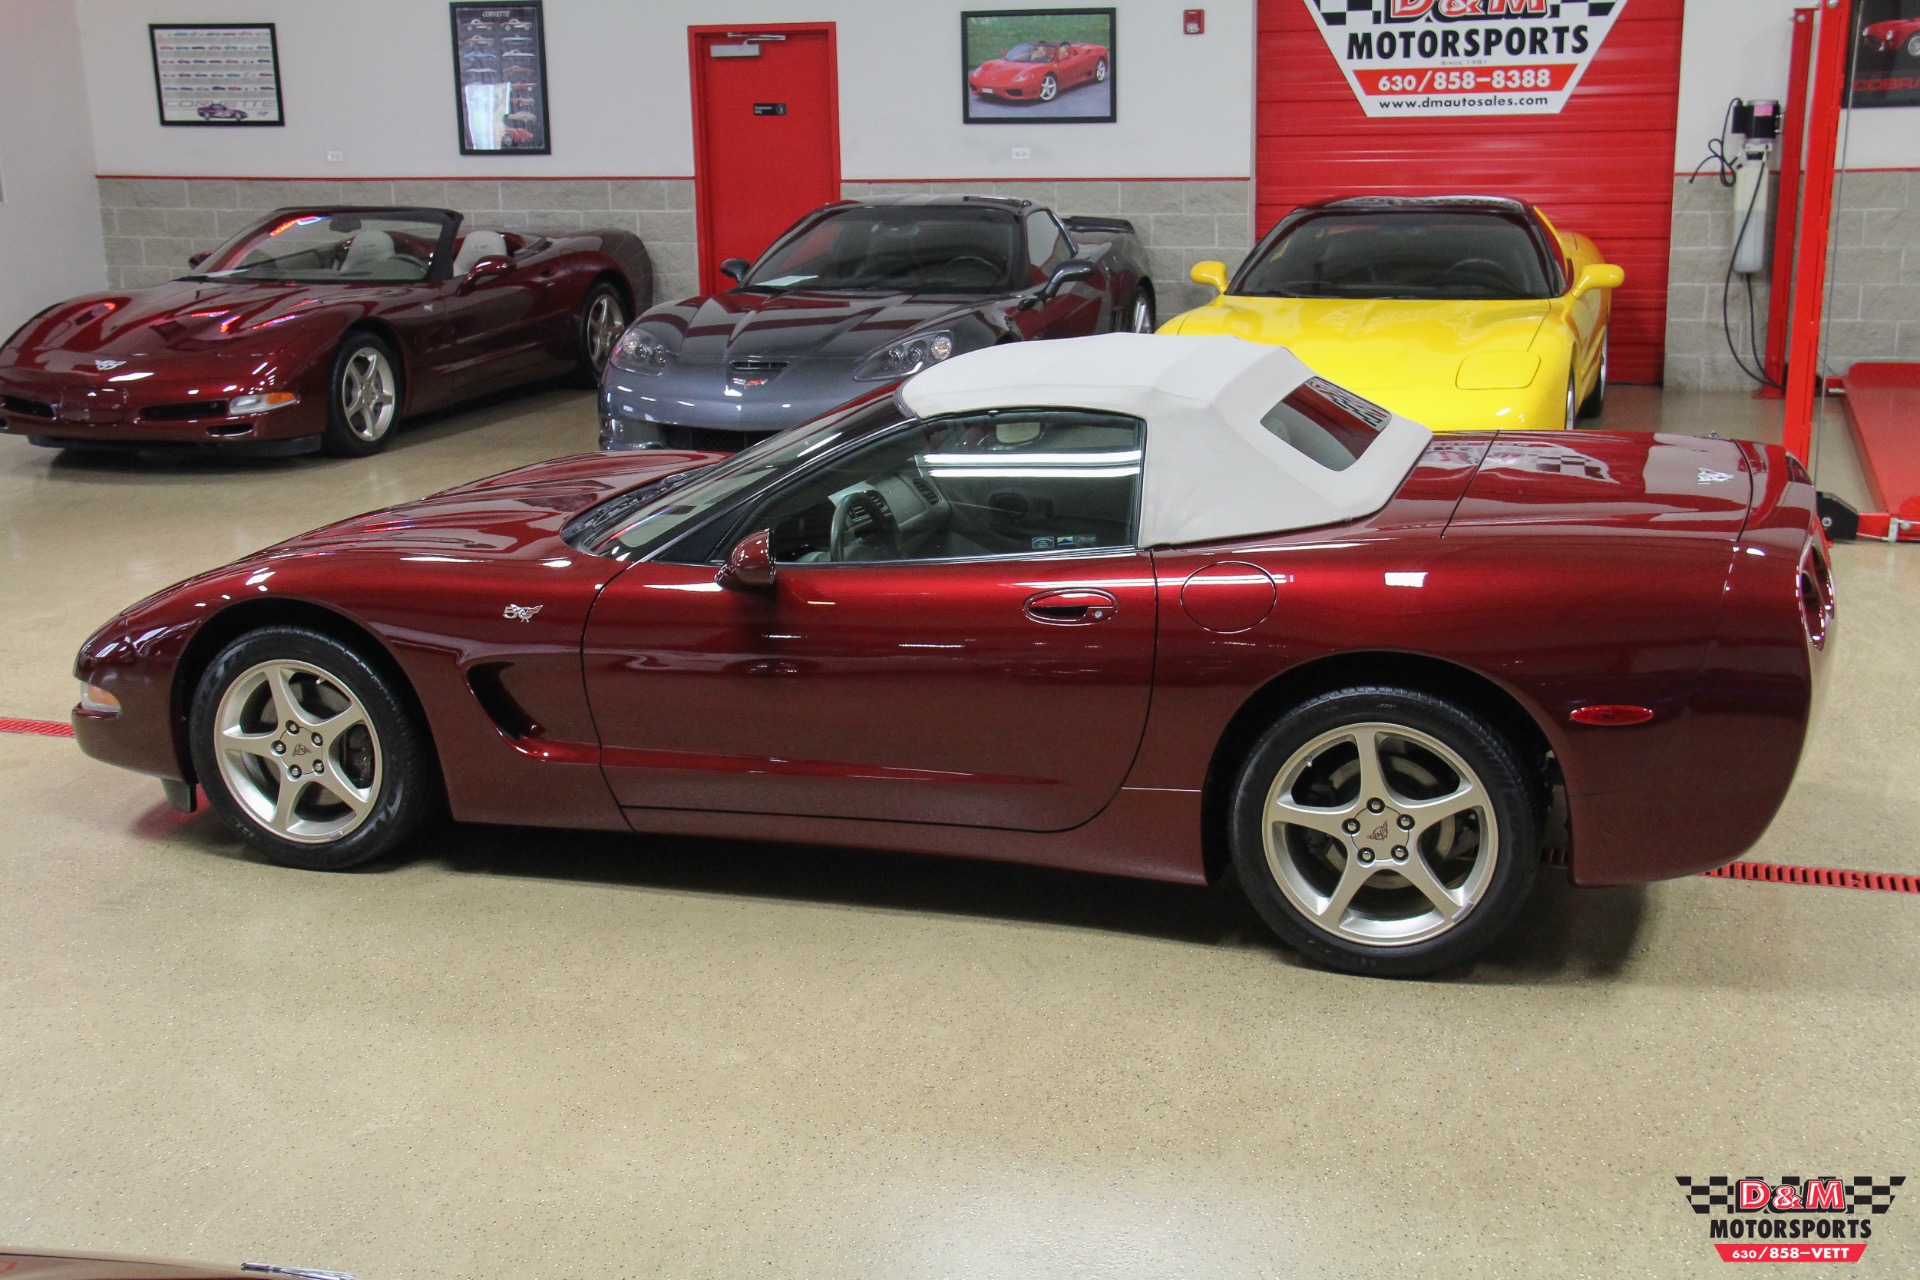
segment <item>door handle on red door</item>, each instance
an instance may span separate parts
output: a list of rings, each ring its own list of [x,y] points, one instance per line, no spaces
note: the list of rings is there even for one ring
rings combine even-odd
[[[1107,591],[1085,588],[1046,590],[1029,597],[1024,604],[1024,614],[1034,621],[1054,625],[1082,625],[1105,621],[1113,617],[1117,611],[1118,599]]]

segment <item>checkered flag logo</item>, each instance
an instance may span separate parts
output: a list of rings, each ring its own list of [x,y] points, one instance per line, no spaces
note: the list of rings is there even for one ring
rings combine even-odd
[[[1702,1179],[1677,1175],[1676,1180],[1694,1213],[1707,1216],[1716,1210],[1728,1214],[1736,1213],[1734,1186],[1737,1180],[1728,1176],[1712,1176]],[[1846,1212],[1884,1215],[1891,1209],[1897,1191],[1906,1180],[1904,1175],[1893,1175],[1883,1179],[1870,1176],[1855,1176],[1845,1180],[1848,1197]],[[1807,1180],[1800,1176],[1764,1177],[1760,1175],[1746,1175],[1771,1185],[1800,1187]]]
[[[1710,1214],[1715,1207],[1727,1212],[1732,1212],[1732,1179],[1724,1176],[1713,1176],[1703,1180],[1697,1180],[1684,1176],[1676,1176],[1676,1180],[1683,1190],[1694,1213],[1701,1215]]]
[[[1351,25],[1358,26],[1369,21],[1374,25],[1388,22],[1391,0],[1308,0],[1326,26],[1335,27]],[[1551,19],[1607,18],[1618,5],[1621,0],[1554,0],[1539,14],[1529,13],[1515,16],[1543,17]],[[1437,0],[1428,13],[1440,11],[1444,6],[1444,0]],[[1481,15],[1461,14],[1462,18]],[[1501,14],[1483,16],[1507,16]]]
[[[1875,1215],[1882,1215],[1888,1212],[1893,1203],[1895,1190],[1904,1184],[1905,1176],[1895,1175],[1881,1181],[1865,1176],[1856,1176],[1851,1179],[1850,1191],[1852,1208],[1856,1212],[1864,1209]]]

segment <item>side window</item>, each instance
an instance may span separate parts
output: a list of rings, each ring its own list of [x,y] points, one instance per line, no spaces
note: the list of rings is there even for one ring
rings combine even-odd
[[[1051,214],[1044,211],[1037,211],[1027,216],[1028,255],[1034,284],[1044,282],[1059,265],[1072,257],[1073,251],[1071,243]]]
[[[799,563],[976,558],[1131,547],[1135,540],[1144,426],[1139,420],[1119,415],[1066,410],[1016,410],[914,423],[867,444],[760,500],[736,526],[727,545],[755,530],[769,528],[776,562]]]

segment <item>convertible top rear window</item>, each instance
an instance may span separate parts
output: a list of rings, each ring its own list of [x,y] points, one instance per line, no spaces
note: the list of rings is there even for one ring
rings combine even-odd
[[[1307,298],[1393,299],[1533,299],[1553,296],[1550,271],[1535,235],[1518,216],[1491,211],[1422,209],[1386,211],[1331,211],[1309,215],[1282,234],[1243,275],[1234,292],[1244,295]]]
[[[1275,436],[1320,465],[1336,471],[1344,470],[1360,458],[1391,421],[1390,412],[1315,376],[1300,385],[1264,415],[1261,424]]]

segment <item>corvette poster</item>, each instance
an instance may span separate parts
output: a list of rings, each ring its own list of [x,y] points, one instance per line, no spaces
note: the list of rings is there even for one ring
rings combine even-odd
[[[1371,117],[1558,114],[1565,105],[1628,0],[1304,0],[1364,112]]]
[[[186,25],[148,24],[161,124],[166,125],[282,125],[283,119],[274,24]]]

